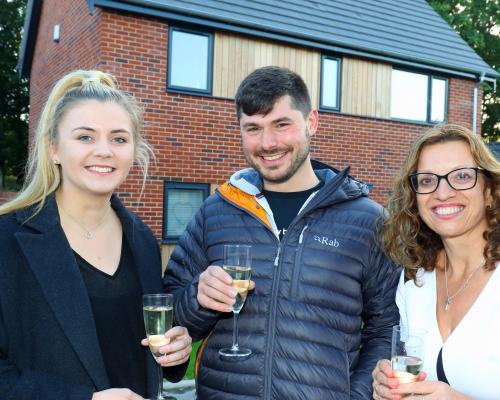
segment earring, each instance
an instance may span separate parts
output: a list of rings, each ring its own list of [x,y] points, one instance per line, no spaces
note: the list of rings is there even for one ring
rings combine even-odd
[[[59,161],[55,159],[54,158],[53,163],[56,165],[60,164],[59,163]]]

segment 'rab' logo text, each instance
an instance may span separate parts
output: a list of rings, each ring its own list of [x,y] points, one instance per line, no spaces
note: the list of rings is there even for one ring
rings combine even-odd
[[[339,247],[339,243],[336,238],[331,239],[325,236],[322,236],[314,235],[314,240],[317,241],[322,244],[334,247]]]

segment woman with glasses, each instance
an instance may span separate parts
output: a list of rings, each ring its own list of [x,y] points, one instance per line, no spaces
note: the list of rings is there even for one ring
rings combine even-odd
[[[400,324],[407,330],[418,328],[426,330],[424,364],[421,372],[412,383],[399,383],[388,360],[380,360],[373,372],[374,399],[416,399],[420,400],[473,399],[498,399],[500,391],[500,347],[497,342],[500,329],[500,272],[498,266],[500,259],[500,165],[479,137],[461,126],[448,124],[431,128],[414,143],[397,179],[388,206],[389,215],[382,228],[382,244],[388,254],[405,267],[395,296],[400,313]]]

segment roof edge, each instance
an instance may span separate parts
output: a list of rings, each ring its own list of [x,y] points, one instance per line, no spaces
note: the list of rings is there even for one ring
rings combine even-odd
[[[38,32],[43,0],[28,0],[23,30],[22,38],[19,50],[18,63],[16,67],[18,74],[22,77],[30,77],[32,62]]]
[[[472,79],[479,79],[483,73],[486,81],[494,83],[500,77],[500,73],[490,67],[486,69],[477,69],[459,68],[445,64],[440,64],[427,60],[421,60],[391,52],[373,52],[366,48],[345,47],[344,45],[332,42],[323,42],[311,39],[308,35],[290,35],[290,32],[284,32],[277,30],[265,30],[258,26],[253,27],[240,25],[238,21],[222,22],[194,12],[189,15],[174,7],[169,7],[165,5],[153,7],[149,0],[128,0],[124,1],[108,0],[94,0],[94,5],[102,7],[169,19],[180,22],[221,29],[234,32],[247,34],[253,36],[262,37],[324,50],[374,59],[415,68],[419,68]]]

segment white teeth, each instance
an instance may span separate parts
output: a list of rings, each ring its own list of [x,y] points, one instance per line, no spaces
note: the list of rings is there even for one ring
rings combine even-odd
[[[435,209],[436,214],[441,215],[448,215],[460,212],[465,207],[454,206],[456,207],[440,207]]]
[[[270,156],[263,156],[264,159],[270,161],[272,161],[278,159],[282,157],[284,153],[281,153],[276,155]]]
[[[113,169],[110,167],[104,167],[92,166],[88,168],[91,169],[89,170],[100,173],[104,173],[111,172]]]

